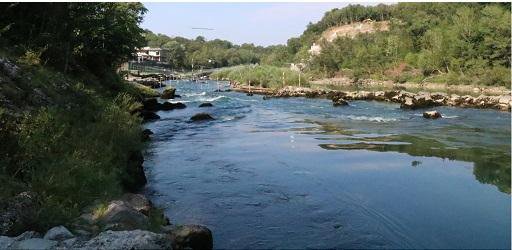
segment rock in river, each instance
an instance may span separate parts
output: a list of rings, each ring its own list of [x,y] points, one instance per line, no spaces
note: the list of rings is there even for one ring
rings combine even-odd
[[[344,106],[348,105],[348,102],[345,100],[340,96],[335,96],[332,98],[333,106]]]
[[[441,118],[442,116],[439,112],[434,110],[435,111],[427,111],[423,113],[423,117],[429,119],[434,119]]]
[[[163,92],[161,96],[161,99],[174,99],[175,97],[175,93],[176,89],[175,88],[169,87],[170,88],[166,88]]]
[[[170,231],[170,238],[172,239],[173,249],[213,249],[213,239],[211,231],[207,227],[199,225],[183,225],[177,227]]]
[[[200,107],[213,107],[213,104],[209,103],[203,103],[198,106]]]
[[[206,113],[199,113],[192,116],[190,120],[195,121],[201,121],[214,120],[214,119],[210,114]]]

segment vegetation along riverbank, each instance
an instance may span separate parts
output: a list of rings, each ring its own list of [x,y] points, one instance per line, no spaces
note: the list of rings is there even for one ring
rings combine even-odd
[[[142,46],[144,42],[139,25],[145,12],[143,5],[138,3],[42,3],[38,4],[0,3],[0,43],[2,48],[0,55],[0,182],[0,248],[98,248],[121,249],[144,248],[212,248],[211,232],[203,226],[172,226],[164,214],[139,192],[146,182],[141,151],[145,146],[142,123],[144,114],[141,103],[146,96],[155,96],[155,91],[143,86],[125,83],[115,72],[116,67],[131,56],[133,48]],[[64,23],[66,28],[54,29]]]

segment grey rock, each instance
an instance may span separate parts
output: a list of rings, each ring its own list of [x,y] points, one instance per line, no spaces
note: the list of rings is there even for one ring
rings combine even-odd
[[[144,196],[145,195],[140,194],[127,193],[122,196],[122,200],[129,206],[137,211],[142,213],[143,214],[148,215],[150,210],[151,210],[152,206],[151,202]]]
[[[15,242],[15,238],[11,237],[4,236],[0,236],[0,249],[6,249],[8,248]]]
[[[52,240],[57,240],[59,241],[69,239],[74,237],[74,236],[66,227],[62,226],[56,226],[58,227],[54,227],[47,231],[43,238],[45,239]]]
[[[122,201],[112,201],[108,206],[105,212],[97,219],[100,223],[108,227],[119,231],[124,230],[143,229],[147,229],[150,223],[148,217],[142,213],[136,210],[129,205]]]
[[[38,238],[30,238],[32,239],[27,239],[22,241],[16,242],[10,246],[14,249],[52,249],[56,247],[58,243],[57,241],[50,240]]]
[[[95,237],[81,244],[76,244],[73,246],[86,249],[171,249],[171,242],[169,238],[162,234],[157,234],[152,232],[140,230],[135,230],[131,231],[106,231],[101,233]]]
[[[41,238],[41,234],[37,232],[33,231],[27,231],[14,238],[16,241],[20,241],[32,238]]]

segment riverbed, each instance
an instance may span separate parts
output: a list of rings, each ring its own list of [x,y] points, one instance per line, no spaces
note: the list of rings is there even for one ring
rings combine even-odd
[[[330,100],[321,99],[289,98],[262,100],[262,96],[233,92],[214,92],[227,87],[225,82],[194,83],[187,81],[169,81],[182,97],[171,101],[186,103],[187,109],[158,112],[162,119],[146,124],[154,133],[145,156],[145,167],[148,178],[147,193],[158,206],[163,207],[173,224],[204,224],[212,230],[215,248],[509,248],[511,239],[510,224],[510,112],[448,107],[436,107],[445,117],[437,120],[423,119],[421,110],[400,110],[399,104],[369,101],[352,101],[349,106],[333,107]],[[215,121],[189,122],[190,116],[200,112],[209,112]],[[213,107],[198,108],[202,102],[211,102]]]

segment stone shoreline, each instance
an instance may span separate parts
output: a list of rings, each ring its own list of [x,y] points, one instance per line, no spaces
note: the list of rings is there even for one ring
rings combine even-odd
[[[323,98],[331,99],[335,105],[338,102],[354,100],[369,100],[393,102],[401,104],[401,108],[407,109],[428,108],[438,106],[451,106],[469,108],[481,108],[496,109],[510,112],[512,103],[510,94],[504,95],[482,95],[475,97],[468,95],[447,94],[442,92],[422,92],[414,93],[402,90],[374,91],[351,91],[331,90],[317,89],[289,86],[276,90],[268,88],[250,87],[232,83],[231,86],[234,91],[264,95],[264,99],[290,97]]]

